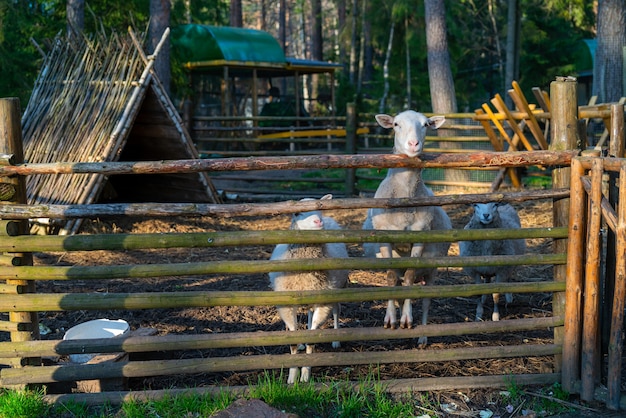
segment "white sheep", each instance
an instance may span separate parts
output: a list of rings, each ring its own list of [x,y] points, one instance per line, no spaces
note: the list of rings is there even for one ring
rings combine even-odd
[[[415,231],[444,230],[453,228],[445,210],[436,206],[388,209],[374,208],[369,209],[363,228],[381,230],[404,230]],[[392,117],[384,114],[376,115],[377,122],[384,128],[393,128],[395,133],[394,146],[394,153],[416,158],[422,151],[427,128],[437,129],[446,121],[442,115],[429,118],[420,113],[409,110]],[[422,182],[421,169],[415,168],[390,168],[375,194],[375,198],[416,198],[433,195],[432,191]],[[451,243],[414,243],[405,251],[401,250],[402,245],[394,245],[387,243],[364,245],[365,255],[386,258],[403,256],[420,257],[446,256]],[[408,269],[403,273],[402,285],[407,286],[417,283],[430,284],[436,269]],[[399,327],[411,329],[413,321],[411,299],[404,299]],[[394,328],[396,323],[396,309],[394,300],[389,300],[384,322],[384,328]],[[400,282],[397,270],[388,270],[387,275],[388,286],[397,286]],[[425,297],[422,301],[422,325],[426,324],[431,300]],[[427,343],[427,337],[423,336],[417,341],[421,345]]]
[[[496,228],[515,229],[521,227],[519,215],[510,204],[497,202],[473,204],[474,212],[470,220],[463,229],[479,229]],[[504,240],[487,240],[459,241],[459,252],[461,256],[519,255],[525,253],[526,244],[524,239],[508,239]],[[464,272],[473,278],[476,283],[482,283],[484,278],[488,280],[494,279],[496,283],[507,282],[514,270],[514,266],[479,266],[477,267],[464,267]],[[492,321],[498,321],[500,317],[498,306],[499,300],[499,293],[492,293],[494,305],[492,317]],[[478,299],[476,314],[476,321],[482,320],[484,303],[487,295],[483,295]],[[512,303],[512,295],[508,292],[505,297],[507,303]]]
[[[269,272],[270,284],[273,290],[277,291],[324,290],[346,288],[348,277],[348,270],[323,270],[321,271],[277,272]],[[280,260],[306,258],[348,258],[347,246],[342,243],[327,243],[325,244],[278,244],[272,253],[270,260]],[[302,230],[342,229],[333,218],[325,216],[319,211],[311,211],[293,215],[290,229]],[[338,330],[339,303],[327,305],[316,304],[308,309],[308,329],[314,330],[320,327],[327,319],[332,311],[333,315],[334,328]],[[297,318],[298,306],[277,306],[278,312],[288,330],[293,331],[297,330]],[[301,383],[309,381],[312,367],[302,367],[300,378]],[[292,384],[297,381],[299,371],[297,367],[292,367],[289,372],[288,383]],[[306,354],[314,353],[314,345],[306,344]],[[296,354],[298,350],[298,345],[290,345],[291,354]],[[340,347],[340,342],[332,342],[333,349]],[[333,195],[325,195],[322,200],[330,199]]]

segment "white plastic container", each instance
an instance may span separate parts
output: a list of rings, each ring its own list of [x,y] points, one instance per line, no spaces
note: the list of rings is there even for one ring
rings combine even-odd
[[[129,331],[129,324],[124,320],[96,319],[79,324],[67,330],[63,338],[65,340],[85,339],[112,338],[123,335]],[[71,362],[78,363],[84,363],[88,361],[98,353],[90,353],[88,354],[71,354],[69,357]]]

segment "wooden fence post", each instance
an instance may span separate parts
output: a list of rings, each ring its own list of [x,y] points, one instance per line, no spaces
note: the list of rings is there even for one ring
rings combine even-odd
[[[16,165],[24,162],[21,127],[21,115],[19,99],[15,98],[0,99],[0,153],[14,156],[12,160]],[[33,339],[39,339],[39,333],[37,313],[25,312],[9,312],[9,321],[20,324],[27,324],[28,331],[17,330],[11,332],[11,341],[29,341]],[[0,177],[0,186],[6,188],[13,188],[14,192],[7,201],[22,204],[27,203],[25,177],[21,176]],[[28,280],[6,280],[7,285],[13,285],[21,287],[24,293],[34,293],[35,289],[34,281]],[[5,230],[9,232],[12,231],[18,235],[29,235],[28,220],[14,221],[17,228]],[[33,265],[32,253],[10,253],[12,257],[19,259],[20,265]],[[28,359],[25,364],[39,364],[39,359]],[[10,295],[3,295],[3,297],[10,297]]]
[[[603,293],[601,296],[601,345],[603,354],[608,354],[610,334],[610,326],[612,319],[612,307],[614,292],[614,281],[616,269],[616,261],[614,257],[607,256],[603,278]],[[611,107],[611,122],[608,155],[609,157],[624,158],[624,104],[613,104]],[[612,207],[617,208],[619,191],[617,186],[618,178],[618,173],[614,171],[609,171],[608,176],[608,199]],[[615,245],[616,237],[614,232],[609,227],[607,231],[606,248],[606,255],[615,254],[616,249]]]
[[[352,102],[347,104],[346,109],[346,154],[356,154],[357,128],[357,119],[356,104]],[[354,167],[346,170],[345,193],[345,197],[352,197],[355,193],[355,186],[356,176]]]
[[[550,88],[551,106],[551,135],[550,150],[559,151],[576,149],[579,142],[577,127],[577,83],[575,79],[564,77],[557,77],[556,81],[552,82]],[[573,291],[580,292],[580,283],[570,289],[569,282],[565,294],[555,292],[553,300],[553,312],[555,316],[575,312],[575,318],[565,316],[565,329],[555,328],[554,333],[555,343],[563,343],[563,358],[555,357],[555,367],[557,371],[562,368],[562,383],[565,390],[572,393],[574,382],[579,378],[580,364],[580,305],[571,308],[576,310],[571,311],[569,305],[566,313],[565,308],[565,299],[572,302],[567,296],[568,292]],[[553,215],[555,227],[569,225],[569,199],[562,199],[553,201]],[[570,186],[571,169],[566,167],[553,170],[552,176],[553,188],[566,188]],[[567,281],[567,266],[554,266],[554,275],[555,281]],[[564,239],[554,240],[554,252],[567,252],[568,240]],[[573,295],[577,298],[578,304],[580,295]]]

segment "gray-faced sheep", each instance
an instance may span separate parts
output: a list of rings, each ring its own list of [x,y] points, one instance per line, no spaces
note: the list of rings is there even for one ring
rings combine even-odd
[[[285,272],[269,272],[270,284],[273,290],[277,291],[324,290],[346,288],[348,277],[348,270],[322,270],[320,271]],[[274,260],[324,258],[348,258],[348,253],[344,243],[327,243],[325,244],[280,244],[275,247],[270,259]],[[290,229],[303,230],[342,229],[333,218],[325,216],[319,211],[311,211],[293,215]],[[334,329],[338,329],[339,304],[319,305],[309,307],[308,318],[308,329],[314,330],[320,327],[333,312]],[[278,306],[277,310],[287,329],[293,331],[298,328],[297,317],[299,306]],[[299,371],[297,367],[292,367],[289,372],[288,383],[293,385],[298,379]],[[310,379],[311,367],[302,367],[299,381],[306,382]],[[311,344],[306,344],[306,353],[313,353],[315,347]],[[298,345],[290,345],[291,354],[296,354],[298,350]],[[340,347],[340,342],[333,342],[332,346],[336,348]],[[332,195],[326,195],[321,199],[331,199]]]
[[[491,202],[489,203],[477,203],[473,205],[474,212],[472,217],[464,229],[476,229],[499,228],[512,229],[521,227],[520,219],[517,212],[510,204]],[[509,239],[505,240],[487,240],[459,241],[459,251],[461,256],[519,255],[526,251],[525,239]],[[494,280],[498,283],[507,282],[514,270],[514,266],[480,266],[476,267],[465,267],[464,272],[473,278],[476,283],[482,283],[483,279]],[[492,321],[498,321],[500,317],[498,306],[499,300],[499,294],[494,292],[493,297],[494,307],[492,317]],[[486,294],[478,299],[476,314],[476,321],[482,320],[483,312],[483,305],[486,300]],[[505,296],[507,304],[512,302],[512,295],[508,292]]]
[[[385,209],[375,208],[369,209],[363,229],[424,231],[452,229],[450,219],[440,206]],[[377,122],[384,128],[393,128],[395,133],[394,146],[394,153],[416,158],[422,151],[427,128],[438,129],[446,120],[441,116],[427,117],[420,113],[409,110],[392,117],[384,114],[376,115]],[[432,191],[422,182],[421,169],[411,168],[390,168],[375,194],[375,198],[416,198],[433,195]],[[451,243],[413,243],[407,251],[402,251],[401,246],[387,243],[364,245],[365,255],[386,258],[403,256],[420,257],[446,256]],[[400,281],[399,272],[392,270],[387,271],[387,281],[389,286],[403,285],[407,287],[416,283],[430,284],[436,269],[407,269]],[[404,299],[399,327],[411,329],[413,321],[411,299]],[[396,309],[394,300],[389,300],[383,326],[394,328],[396,324]],[[422,301],[422,324],[426,324],[431,300],[425,297]],[[427,344],[427,337],[421,337],[418,342],[422,344]]]

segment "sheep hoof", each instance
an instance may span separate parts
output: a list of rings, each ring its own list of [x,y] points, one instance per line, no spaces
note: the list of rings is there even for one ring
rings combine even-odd
[[[495,312],[492,315],[492,321],[498,321],[500,320],[500,316],[499,313]]]
[[[302,371],[300,379],[300,382],[304,382],[305,383],[309,381],[310,379],[311,372],[311,368],[309,367],[302,367]]]
[[[289,384],[293,384],[298,380],[299,374],[299,369],[296,367],[292,368],[290,368],[287,383]]]

